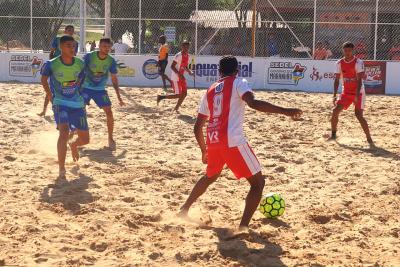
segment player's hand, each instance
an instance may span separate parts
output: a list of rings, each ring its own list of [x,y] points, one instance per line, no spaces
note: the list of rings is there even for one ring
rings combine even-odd
[[[337,96],[333,96],[333,105],[336,106],[337,100]]]
[[[290,117],[294,120],[298,120],[300,119],[303,112],[299,109],[294,108],[291,108],[287,109],[285,113],[287,114],[284,114]]]
[[[358,104],[359,96],[357,93],[354,100],[354,104],[357,105]]]
[[[202,151],[202,160],[203,164],[207,164],[208,160],[208,155],[206,150],[204,151]]]
[[[195,76],[195,73],[194,72],[190,70],[189,73],[189,75],[194,76]]]

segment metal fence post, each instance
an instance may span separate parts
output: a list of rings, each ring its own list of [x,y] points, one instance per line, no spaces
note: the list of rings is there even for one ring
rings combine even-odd
[[[313,42],[312,55],[314,55],[316,43],[316,32],[317,16],[317,0],[314,0],[314,15],[313,32]]]
[[[111,5],[110,0],[105,0],[105,33],[104,32],[105,37],[111,38]]]
[[[142,35],[141,37],[142,31],[142,26],[141,22],[142,24],[141,18],[142,20],[142,0],[139,0],[139,34],[138,43],[139,41],[138,47],[139,51],[138,52],[140,56],[141,54],[142,37]]]
[[[377,47],[378,31],[378,22],[379,6],[379,0],[376,0],[376,8],[375,13],[376,11],[375,16],[376,14],[375,21],[375,29],[374,46],[374,60],[376,60],[377,56]]]
[[[85,42],[86,36],[85,36],[86,34],[86,0],[80,0],[80,52],[85,52],[86,48],[86,40]]]
[[[30,42],[31,54],[33,51],[33,0],[31,0],[30,3]]]
[[[253,3],[251,4],[253,5],[252,8],[253,13],[252,16],[252,55],[250,55],[254,58],[256,54],[256,39],[257,17],[257,0],[252,0]]]
[[[199,12],[198,8],[198,4],[199,4],[198,0],[196,0],[196,14],[195,19],[196,17],[195,26],[195,54],[197,57],[198,53],[197,55],[198,47],[198,12]]]

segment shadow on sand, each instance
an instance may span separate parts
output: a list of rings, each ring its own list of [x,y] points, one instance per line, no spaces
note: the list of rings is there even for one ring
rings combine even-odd
[[[87,157],[91,160],[89,161],[94,161],[98,163],[111,163],[117,165],[123,164],[119,161],[124,158],[125,158],[127,151],[126,149],[122,149],[120,153],[117,155],[114,154],[113,151],[108,148],[104,147],[106,148],[98,149],[85,149],[81,151],[81,156],[83,157]]]
[[[280,258],[283,253],[282,248],[277,244],[270,242],[267,238],[256,232],[251,230],[247,233],[232,236],[230,229],[224,228],[216,228],[208,226],[205,226],[201,228],[212,230],[215,232],[218,238],[218,249],[220,254],[225,258],[236,261],[242,266],[278,267],[282,266],[286,266],[281,260]]]
[[[179,114],[177,117],[179,119],[189,124],[194,124],[196,122],[196,118],[193,117],[188,115]]]
[[[346,144],[342,144],[338,142],[336,142],[340,147],[354,151],[358,151],[371,154],[371,155],[375,157],[390,158],[396,160],[400,160],[400,155],[380,147],[365,148],[347,145]]]
[[[71,211],[74,214],[80,214],[80,204],[86,204],[90,203],[94,201],[93,197],[91,193],[87,191],[89,184],[92,180],[91,178],[82,174],[79,174],[79,178],[69,181],[64,177],[59,177],[55,180],[54,184],[51,184],[44,188],[41,194],[40,199],[41,202],[46,202],[51,204],[58,203],[62,203],[64,209]]]

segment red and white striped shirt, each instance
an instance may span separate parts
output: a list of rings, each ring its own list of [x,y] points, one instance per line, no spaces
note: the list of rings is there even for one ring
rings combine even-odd
[[[357,92],[357,74],[364,72],[365,72],[364,66],[364,62],[360,59],[353,57],[353,59],[349,61],[346,61],[345,58],[340,59],[336,64],[336,74],[340,74],[342,79],[343,88],[342,93],[349,94],[356,94]],[[361,88],[361,93],[365,92],[363,84]]]
[[[173,60],[175,63],[176,61],[176,69],[178,70],[179,74],[184,74],[186,66],[187,68],[189,64],[189,54],[182,54],[182,52],[180,52],[176,54]],[[171,75],[171,80],[174,81],[179,81],[180,79],[178,74],[173,71]]]
[[[247,143],[244,133],[243,128],[245,109],[245,101],[243,101],[242,96],[247,92],[251,92],[251,90],[246,79],[230,76],[221,79],[212,85],[202,99],[199,108],[199,113],[209,118],[209,122],[207,128],[207,146],[220,146],[235,147]]]

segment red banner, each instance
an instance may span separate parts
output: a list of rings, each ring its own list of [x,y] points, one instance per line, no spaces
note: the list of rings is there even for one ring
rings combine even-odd
[[[386,62],[378,61],[365,61],[365,70],[364,83],[365,89],[367,94],[385,94],[386,69]]]

